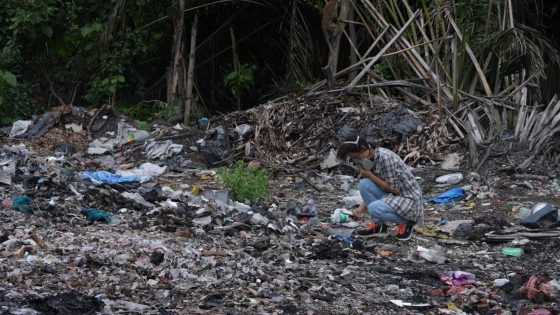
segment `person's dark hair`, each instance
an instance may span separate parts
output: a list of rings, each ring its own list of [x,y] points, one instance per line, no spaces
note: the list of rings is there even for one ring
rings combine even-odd
[[[348,153],[357,152],[372,147],[366,140],[365,137],[362,137],[357,134],[351,134],[342,142],[338,149],[337,154],[338,158],[345,158]]]

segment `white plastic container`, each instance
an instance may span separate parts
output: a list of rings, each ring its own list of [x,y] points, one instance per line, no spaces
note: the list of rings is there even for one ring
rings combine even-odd
[[[453,174],[449,174],[441,176],[437,178],[436,179],[436,183],[445,184],[451,185],[456,184],[462,181],[463,179],[463,177],[462,173],[451,173]]]
[[[351,214],[347,209],[341,208],[339,209],[334,209],[336,210],[332,213],[331,218],[332,223],[344,223],[349,221],[350,219],[350,214]]]
[[[494,282],[494,286],[499,287],[501,287],[507,284],[508,282],[509,284],[509,280],[507,279],[495,279]]]

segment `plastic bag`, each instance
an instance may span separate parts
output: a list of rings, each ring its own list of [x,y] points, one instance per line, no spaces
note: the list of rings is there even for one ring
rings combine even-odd
[[[22,212],[26,212],[31,211],[30,206],[33,202],[33,200],[24,194],[23,196],[19,196],[13,199],[13,203],[12,208],[17,211]]]
[[[125,176],[116,174],[106,171],[98,171],[94,172],[88,171],[82,173],[83,177],[90,179],[90,180],[107,184],[112,184],[138,181],[138,177],[134,176]]]
[[[108,223],[112,222],[111,221],[111,214],[103,210],[89,208],[85,208],[81,210],[82,214],[86,215],[87,220],[91,222],[98,221],[104,221]]]
[[[463,188],[453,188],[441,194],[440,194],[430,200],[433,202],[436,203],[447,203],[459,200],[465,198],[465,192]]]

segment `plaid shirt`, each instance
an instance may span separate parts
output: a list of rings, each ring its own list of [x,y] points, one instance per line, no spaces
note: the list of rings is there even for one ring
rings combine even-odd
[[[418,183],[405,163],[397,154],[387,149],[381,148],[377,148],[375,152],[373,172],[374,174],[387,182],[391,188],[395,189],[399,192],[398,196],[388,192],[382,199],[401,216],[408,220],[417,221],[421,218],[423,209],[422,206],[422,191]]]

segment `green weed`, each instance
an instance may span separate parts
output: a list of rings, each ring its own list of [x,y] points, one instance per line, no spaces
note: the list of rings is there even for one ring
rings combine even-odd
[[[268,171],[264,169],[249,168],[244,165],[243,161],[237,161],[233,168],[219,168],[218,173],[220,179],[224,186],[232,191],[236,200],[242,202],[248,201],[251,202],[261,201],[268,191],[269,186],[268,179]]]

